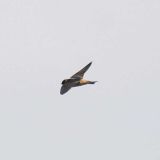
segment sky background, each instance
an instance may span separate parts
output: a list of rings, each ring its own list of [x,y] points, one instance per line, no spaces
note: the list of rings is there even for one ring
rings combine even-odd
[[[0,159],[3,160],[160,160],[160,0],[114,0],[110,1],[102,0],[83,0],[79,1],[71,0],[1,0],[0,3]],[[69,77],[91,61],[93,61],[92,65],[85,75],[86,79],[100,81],[94,85],[89,85],[72,89],[66,94],[62,96],[59,92],[62,80]]]

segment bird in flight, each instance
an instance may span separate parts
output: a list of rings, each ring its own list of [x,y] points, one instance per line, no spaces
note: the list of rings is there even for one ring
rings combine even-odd
[[[98,81],[91,81],[83,79],[84,73],[88,70],[92,63],[91,61],[90,63],[83,68],[68,79],[64,79],[61,84],[62,84],[61,91],[60,89],[60,94],[62,95],[66,93],[68,91],[73,87],[76,87],[88,84],[94,84]]]

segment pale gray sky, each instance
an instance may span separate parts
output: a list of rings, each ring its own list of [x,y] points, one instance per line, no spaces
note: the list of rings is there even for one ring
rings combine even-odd
[[[1,0],[0,3],[0,159],[3,160],[160,160],[160,0],[114,0],[110,1],[102,0],[83,0],[79,1],[71,0]],[[90,85],[72,89],[66,94],[62,96],[59,93],[61,80],[70,76],[90,62],[94,61],[86,76],[87,79],[100,81],[95,85]]]

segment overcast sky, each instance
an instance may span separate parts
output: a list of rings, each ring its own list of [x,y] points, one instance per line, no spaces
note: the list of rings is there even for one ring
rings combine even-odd
[[[0,0],[0,159],[3,160],[160,160],[160,1],[158,0],[89,0],[83,0],[79,1],[73,0]],[[86,79],[100,81],[94,85],[89,85],[72,89],[64,95],[60,95],[61,80],[69,77],[91,61],[93,61],[92,65],[85,75]]]

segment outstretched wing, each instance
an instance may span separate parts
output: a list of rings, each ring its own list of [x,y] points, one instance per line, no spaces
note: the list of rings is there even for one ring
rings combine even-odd
[[[61,96],[62,95],[64,94],[71,89],[71,86],[69,85],[63,84],[65,85],[62,85],[60,92]]]
[[[83,68],[71,77],[72,78],[83,78],[84,74],[89,68],[91,66],[92,62],[91,62]]]

